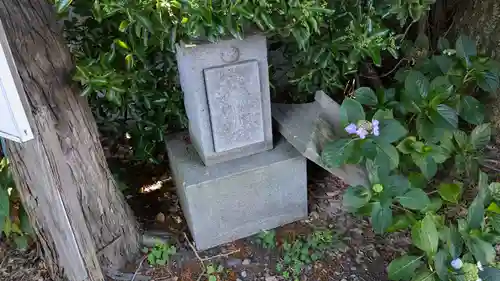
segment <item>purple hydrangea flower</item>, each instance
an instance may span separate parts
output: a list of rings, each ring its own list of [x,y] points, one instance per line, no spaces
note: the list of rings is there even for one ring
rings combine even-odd
[[[379,136],[380,133],[379,128],[379,121],[375,119],[373,120],[372,121],[372,131],[373,135],[378,136]]]
[[[457,258],[451,261],[451,265],[454,269],[458,270],[462,268],[463,264],[462,260],[459,258]]]
[[[354,124],[353,123],[349,124],[346,128],[345,126],[345,131],[350,134],[356,134],[357,130],[357,126]]]
[[[368,134],[368,131],[363,128],[358,128],[358,131],[357,129],[356,133],[361,139],[365,139]]]

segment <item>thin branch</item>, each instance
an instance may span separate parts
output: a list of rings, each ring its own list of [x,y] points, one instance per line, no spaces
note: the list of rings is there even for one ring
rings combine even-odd
[[[195,255],[196,255],[197,258],[203,266],[204,267],[205,267],[203,261],[203,260],[199,255],[195,247],[190,241],[187,236],[186,233],[183,233],[185,239]]]
[[[366,76],[362,74],[359,75],[365,78],[373,79],[378,78],[383,78],[388,76],[398,69],[398,68],[403,61],[407,61],[409,59],[405,58],[402,58],[396,65],[395,67],[388,72],[382,75],[376,76]]]
[[[139,262],[139,265],[134,273],[134,275],[132,277],[131,281],[134,281],[139,271],[142,267],[144,261],[146,260],[147,256],[148,255],[144,255],[143,259],[142,257],[140,264]]]
[[[236,249],[238,250],[234,250],[227,253],[222,253],[214,256],[208,257],[203,258],[202,261],[207,261],[217,258],[223,257],[227,258],[228,256],[233,254],[241,252],[240,251],[240,249]]]
[[[204,274],[206,273],[206,267],[204,262],[207,261],[217,258],[223,257],[227,257],[230,255],[240,252],[240,249],[234,250],[227,253],[222,253],[214,256],[201,258],[193,243],[191,243],[187,236],[185,232],[183,232],[184,237],[193,252],[201,265],[202,265],[203,271],[199,276],[198,275],[197,281],[199,281],[203,275]]]

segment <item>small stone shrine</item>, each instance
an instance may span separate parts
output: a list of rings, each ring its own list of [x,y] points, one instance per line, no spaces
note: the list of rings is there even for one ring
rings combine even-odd
[[[197,248],[202,250],[242,238],[307,217],[307,183],[306,160],[293,146],[278,135],[273,139],[271,121],[271,113],[266,40],[265,36],[255,35],[241,40],[226,40],[213,44],[177,45],[177,60],[185,106],[189,121],[189,134],[183,133],[167,137],[167,150],[181,205]]]

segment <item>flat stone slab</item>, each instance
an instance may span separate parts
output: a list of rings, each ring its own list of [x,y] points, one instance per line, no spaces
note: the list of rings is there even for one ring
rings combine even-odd
[[[183,133],[167,137],[167,151],[181,205],[189,227],[198,249],[202,250],[239,239],[307,217],[307,182],[306,159],[292,146],[282,138],[277,142],[272,150],[210,166],[205,166],[201,160],[192,144],[190,144],[187,133]]]
[[[326,143],[337,138],[341,134],[343,129],[340,125],[340,118],[339,114],[340,106],[323,92],[319,90],[315,96],[315,102],[302,104],[272,104],[272,115],[276,122],[280,133],[303,155],[307,158],[341,179],[349,185],[368,185],[368,178],[364,169],[356,165],[345,165],[340,168],[332,168],[325,165],[321,158],[321,152]]]
[[[177,45],[176,54],[181,85],[184,95],[184,102],[189,122],[189,130],[192,141],[202,160],[207,165],[211,165],[272,149],[272,137],[269,80],[267,58],[267,45],[265,36],[255,35],[241,40],[223,40],[217,43],[194,45]]]

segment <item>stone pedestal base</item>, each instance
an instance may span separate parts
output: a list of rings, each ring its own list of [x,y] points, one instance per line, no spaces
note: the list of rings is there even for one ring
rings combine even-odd
[[[198,249],[203,250],[255,234],[263,230],[274,228],[307,217],[307,183],[306,160],[299,152],[283,139],[277,142],[274,149],[272,150],[210,166],[205,166],[190,142],[187,134],[183,133],[172,136],[167,140],[167,147],[169,159],[183,211]]]

